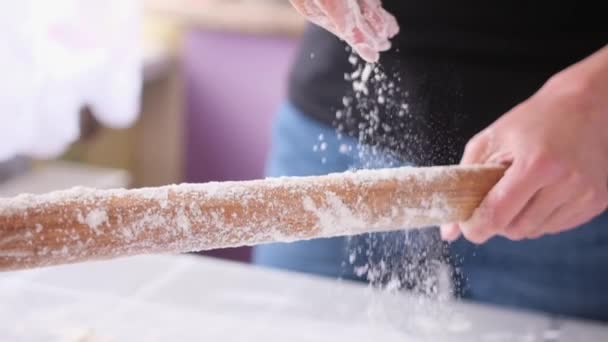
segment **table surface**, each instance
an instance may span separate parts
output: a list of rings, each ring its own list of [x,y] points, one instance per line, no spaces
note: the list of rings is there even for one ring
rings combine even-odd
[[[18,195],[22,193],[29,193],[38,194],[67,189],[76,186],[92,187],[102,189],[106,189],[126,187],[130,184],[131,176],[127,171],[120,169],[101,167],[89,165],[81,163],[62,161],[46,161],[24,173],[14,177],[4,182],[0,183],[0,197],[10,197]]]
[[[608,327],[588,322],[552,319],[544,315],[514,311],[463,302],[433,302],[403,293],[393,294],[376,292],[364,285],[266,269],[202,257],[186,256],[146,256],[116,260],[0,274],[0,341],[297,341],[573,341],[608,341]]]

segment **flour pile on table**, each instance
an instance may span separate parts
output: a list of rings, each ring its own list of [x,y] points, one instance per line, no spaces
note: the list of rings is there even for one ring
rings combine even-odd
[[[2,50],[0,54],[0,142],[0,162],[19,154],[41,157],[51,157],[61,153],[71,143],[79,137],[79,111],[87,105],[102,123],[117,128],[128,126],[134,121],[138,113],[142,63],[139,48],[139,22],[140,8],[137,1],[109,0],[22,0],[2,3],[0,14],[0,35]]]

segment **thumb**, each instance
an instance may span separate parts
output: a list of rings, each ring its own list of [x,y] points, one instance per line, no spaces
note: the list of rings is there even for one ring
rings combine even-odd
[[[461,161],[461,165],[481,164],[487,161],[488,157],[491,153],[490,139],[488,134],[484,131],[482,131],[469,140],[465,147],[463,155]]]

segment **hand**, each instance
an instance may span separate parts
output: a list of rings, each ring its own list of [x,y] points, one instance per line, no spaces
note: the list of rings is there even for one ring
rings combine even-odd
[[[461,164],[500,163],[510,165],[504,176],[488,194],[471,218],[465,223],[441,226],[442,238],[453,241],[462,233],[468,240],[479,244],[497,235],[516,240],[563,232],[585,223],[608,208],[608,46],[596,54],[553,77],[533,96],[513,109],[472,139],[466,147]]]
[[[377,62],[379,58],[379,53],[390,49],[391,45],[389,39],[395,36],[399,30],[398,22],[392,15],[383,9],[380,0],[290,0],[296,9],[310,21],[324,28],[344,40],[365,60],[371,63]]]

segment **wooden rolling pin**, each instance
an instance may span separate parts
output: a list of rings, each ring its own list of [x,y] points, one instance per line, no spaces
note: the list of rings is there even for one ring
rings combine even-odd
[[[316,238],[352,235],[370,232],[395,230],[457,222],[467,219],[488,191],[503,175],[504,169],[496,167],[453,167],[445,167],[368,170],[323,176],[278,178],[253,181],[179,185],[133,190],[100,190],[80,188],[40,195],[22,195],[12,198],[0,199],[0,270],[12,270],[152,253],[177,253],[276,242],[288,242]]]

